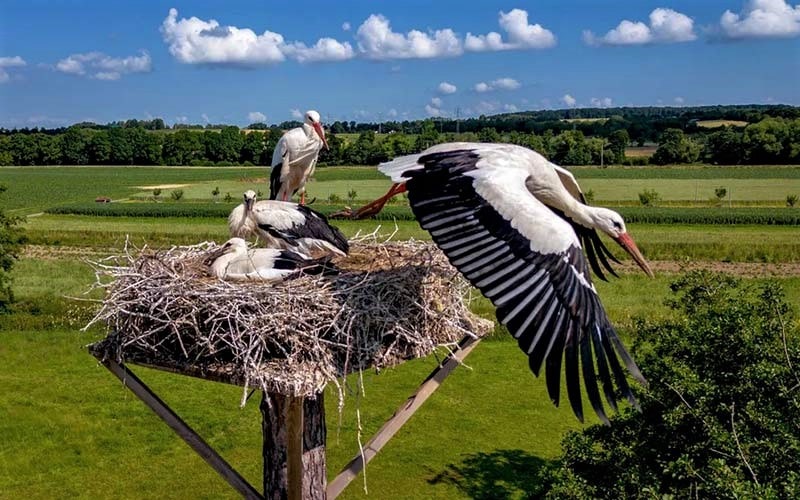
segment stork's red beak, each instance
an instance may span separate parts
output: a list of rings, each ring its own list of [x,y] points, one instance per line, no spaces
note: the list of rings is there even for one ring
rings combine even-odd
[[[649,277],[653,278],[654,275],[648,264],[635,243],[627,233],[622,233],[615,239],[631,256],[639,266]]]
[[[328,150],[329,148],[325,135],[324,131],[320,123],[316,122],[312,124],[315,131],[322,141],[325,149]]]

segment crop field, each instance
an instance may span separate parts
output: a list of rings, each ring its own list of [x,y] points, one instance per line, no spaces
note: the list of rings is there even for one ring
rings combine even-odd
[[[748,122],[744,121],[734,120],[702,120],[697,122],[696,121],[697,126],[705,128],[717,128],[725,126],[744,127],[748,125]]]
[[[82,332],[97,304],[76,299],[99,299],[97,292],[84,296],[94,275],[85,261],[119,253],[125,243],[160,248],[228,238],[225,216],[247,188],[268,192],[266,167],[2,167],[0,183],[9,187],[0,197],[0,206],[8,213],[24,215],[29,244],[12,271],[16,300],[11,312],[0,318],[0,498],[50,498],[55,484],[63,497],[104,498],[111,483],[118,498],[237,498],[227,485],[157,418],[87,353],[84,346],[105,334],[99,327]],[[597,204],[616,206],[629,222],[628,229],[657,274],[655,280],[642,276],[612,241],[608,247],[621,258],[620,279],[595,283],[611,319],[626,339],[634,337],[636,320],[669,318],[670,283],[686,269],[701,268],[729,272],[756,286],[770,276],[784,287],[789,303],[800,305],[800,208],[783,208],[787,194],[800,194],[800,167],[699,167],[575,168],[584,191],[593,190]],[[412,498],[464,498],[485,496],[487,483],[499,497],[526,498],[540,474],[560,453],[563,434],[597,422],[592,415],[584,425],[575,420],[566,404],[555,409],[547,397],[543,380],[532,377],[515,341],[498,326],[494,335],[480,344],[466,360],[366,469],[366,489],[362,476],[355,480],[341,498]],[[140,368],[133,369],[253,484],[260,484],[260,420],[257,394],[240,409],[241,389]],[[364,440],[375,432],[437,364],[433,357],[410,362],[380,374],[364,373],[364,394],[357,392],[357,375],[347,381],[348,393],[340,415],[334,390],[325,393],[328,419],[328,469],[330,478],[357,452],[359,418]],[[375,168],[321,168],[307,190],[316,208],[327,214],[345,205],[356,206],[385,192],[390,184]],[[412,218],[406,202],[400,197],[379,220],[334,221],[348,237],[377,230],[398,239],[430,239]],[[655,207],[638,207],[638,193],[645,189],[658,191],[664,203]],[[727,188],[733,209],[709,202],[718,186]],[[477,313],[492,319],[492,305],[482,297],[471,305]],[[170,186],[154,201],[151,186]],[[113,204],[94,204],[96,196],[111,196]],[[170,200],[174,188],[184,191],[181,201]],[[221,193],[216,201],[210,192],[218,185]],[[228,191],[235,201],[222,201]]]

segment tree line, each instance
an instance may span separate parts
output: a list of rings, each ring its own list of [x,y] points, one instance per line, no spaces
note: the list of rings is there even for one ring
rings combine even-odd
[[[612,130],[606,134],[589,135],[577,128],[562,130],[547,129],[541,132],[519,130],[501,131],[494,127],[484,127],[476,131],[445,132],[434,120],[422,121],[414,133],[394,132],[379,134],[372,130],[342,136],[331,129],[328,136],[330,149],[321,153],[319,165],[373,165],[397,156],[417,153],[434,144],[453,141],[514,143],[536,150],[556,163],[565,165],[638,164],[680,164],[700,162],[716,164],[800,164],[800,118],[768,117],[744,127],[727,126],[717,129],[694,131],[668,127],[657,135],[658,148],[651,157],[626,157],[626,148],[635,143],[629,131],[623,128]],[[0,165],[265,165],[270,165],[273,150],[285,128],[276,126],[257,130],[226,126],[213,130],[193,130],[161,131],[128,121],[100,128],[77,125],[52,133],[48,131],[0,131]]]

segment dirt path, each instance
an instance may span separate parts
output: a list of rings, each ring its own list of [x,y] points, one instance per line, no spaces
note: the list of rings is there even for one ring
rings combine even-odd
[[[700,269],[723,272],[744,277],[800,277],[800,262],[784,263],[715,262],[709,261],[688,262],[674,261],[650,261],[651,268],[657,274],[675,274]],[[119,253],[119,249],[111,248],[100,248],[36,245],[26,245],[22,255],[27,258],[52,259],[79,258],[83,257],[96,258]],[[637,266],[632,261],[626,261],[620,266],[615,266],[623,273],[636,273],[640,272]]]

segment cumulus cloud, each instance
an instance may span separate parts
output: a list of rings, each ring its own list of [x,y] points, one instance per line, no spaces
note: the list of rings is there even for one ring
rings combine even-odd
[[[485,114],[495,112],[498,108],[498,103],[490,101],[481,101],[475,106],[475,111],[480,114]]]
[[[118,80],[126,74],[151,72],[152,66],[151,58],[147,52],[143,51],[137,56],[131,56],[120,58],[112,57],[101,52],[94,52],[73,54],[57,62],[55,68],[56,70],[64,73],[88,77],[101,80]]]
[[[251,123],[264,122],[266,121],[267,117],[262,113],[257,111],[253,111],[248,113],[247,118]]]
[[[425,110],[428,115],[428,116],[435,117],[439,117],[443,116],[443,111],[439,108],[431,104],[426,104],[425,109]]]
[[[351,27],[351,24],[348,22],[344,22],[341,27],[343,31],[350,31]]]
[[[612,105],[612,99],[608,97],[600,98],[596,98],[592,97],[590,101],[591,105],[597,107],[605,108],[606,107],[611,107]]]
[[[516,112],[519,110],[517,106],[513,104],[504,104],[503,107],[504,110],[511,113]]]
[[[506,41],[501,34],[496,32],[491,32],[485,35],[475,35],[467,33],[464,43],[464,48],[468,51],[480,52],[487,51],[515,50],[526,49],[540,49],[553,47],[556,43],[556,39],[552,32],[544,28],[539,24],[530,24],[528,18],[528,12],[521,9],[514,9],[507,13],[499,11],[498,21],[501,28],[506,34]]]
[[[359,27],[356,34],[359,49],[364,57],[378,60],[449,57],[461,55],[463,51],[462,43],[451,28],[443,29],[427,33],[417,30],[412,30],[405,34],[392,31],[389,20],[380,14],[372,14]]]
[[[394,108],[392,108],[388,110],[387,115],[391,118],[397,117],[398,115],[398,111]]]
[[[685,99],[682,97],[679,96],[674,98],[674,102],[679,105],[683,105],[685,103]]]
[[[572,107],[576,105],[577,101],[574,97],[569,94],[566,94],[561,98],[561,102],[567,106]]]
[[[720,18],[720,30],[724,36],[731,39],[785,37],[800,36],[800,3],[792,7],[786,0],[749,0],[738,15],[727,9]]]
[[[210,119],[208,115],[206,113],[202,113],[201,116],[201,117],[205,124],[206,123],[210,123]]]
[[[593,32],[587,30],[583,32],[583,39],[586,44],[595,46],[604,45],[640,45],[662,43],[673,43],[694,41],[697,37],[694,31],[694,21],[689,17],[672,9],[658,8],[652,11],[649,16],[649,25],[639,21],[635,22],[627,20],[622,20],[618,26],[600,37],[595,36]]]
[[[171,54],[180,62],[188,64],[229,64],[250,66],[279,63],[288,58],[303,62],[338,61],[349,59],[354,56],[354,50],[348,42],[340,42],[331,38],[321,38],[310,48],[302,42],[286,42],[281,34],[267,30],[259,34],[248,28],[220,25],[218,21],[211,19],[207,21],[195,17],[178,19],[178,11],[172,7],[161,25],[161,32]]]
[[[504,77],[492,81],[488,83],[486,82],[480,82],[474,85],[474,91],[481,93],[497,90],[515,90],[521,87],[520,82],[512,78]]]
[[[15,56],[11,57],[0,57],[0,83],[4,83],[10,81],[10,76],[6,68],[14,67],[18,67],[25,66],[26,62],[19,56]]]
[[[298,109],[295,108],[290,110],[290,113],[293,119],[299,120],[303,119],[303,113]]]
[[[446,95],[455,93],[457,91],[457,87],[454,85],[450,83],[445,81],[446,82],[441,82],[438,87],[439,94],[440,93]]]
[[[442,106],[442,99],[438,97],[432,97],[430,102],[432,103],[430,104],[436,107],[439,108]]]

